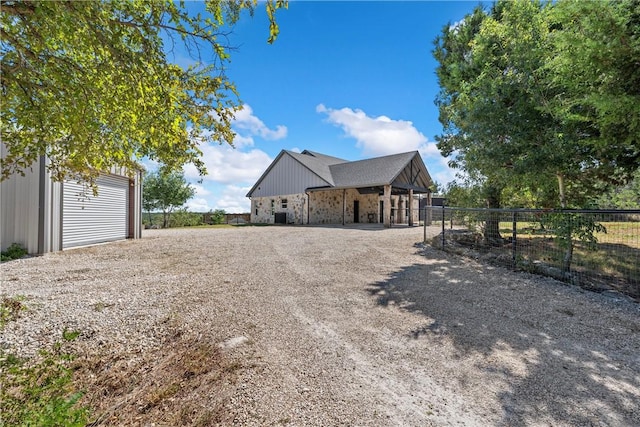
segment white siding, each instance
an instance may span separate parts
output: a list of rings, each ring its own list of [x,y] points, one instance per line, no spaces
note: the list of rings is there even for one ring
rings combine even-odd
[[[97,178],[98,195],[94,196],[92,190],[85,185],[72,182],[65,182],[63,186],[63,229],[62,236],[63,248],[78,246],[128,238],[129,178],[111,175],[104,175]]]
[[[326,182],[289,155],[285,153],[271,169],[255,189],[250,197],[265,197],[281,195],[304,193],[307,188],[327,186]]]

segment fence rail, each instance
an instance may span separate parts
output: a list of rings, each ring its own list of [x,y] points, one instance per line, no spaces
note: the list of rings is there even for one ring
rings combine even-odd
[[[640,210],[565,210],[481,209],[446,207],[426,207],[420,216],[425,227],[439,227],[441,232],[430,241],[433,246],[448,251],[477,257],[485,261],[516,269],[549,276],[597,291],[618,291],[640,302]]]

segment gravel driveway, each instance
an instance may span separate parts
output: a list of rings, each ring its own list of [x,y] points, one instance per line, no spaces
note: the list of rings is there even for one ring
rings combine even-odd
[[[591,293],[547,279],[475,263],[417,244],[422,238],[422,228],[288,227],[146,230],[143,239],[78,249],[2,264],[2,295],[24,296],[28,311],[0,332],[0,345],[28,356],[59,339],[64,329],[81,331],[80,337],[69,346],[78,356],[78,382],[87,392],[85,400],[100,416],[96,424],[304,425],[415,426],[479,425],[640,426],[640,305],[614,297]]]

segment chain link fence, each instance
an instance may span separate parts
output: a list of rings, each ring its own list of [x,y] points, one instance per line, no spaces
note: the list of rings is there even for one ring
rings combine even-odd
[[[447,207],[426,207],[420,214],[420,221],[425,227],[424,237],[435,234],[433,228],[438,227],[439,233],[430,240],[431,245],[443,250],[477,258],[483,261],[515,269],[552,277],[595,291],[618,291],[640,302],[640,210],[534,210],[478,209]]]

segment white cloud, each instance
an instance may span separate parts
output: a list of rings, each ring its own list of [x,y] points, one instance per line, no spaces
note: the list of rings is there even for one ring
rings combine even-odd
[[[222,195],[217,202],[217,208],[223,209],[228,213],[245,213],[250,211],[250,200],[245,196],[250,189],[250,186],[242,187],[234,185],[229,185],[222,190]]]
[[[201,178],[205,181],[211,181],[223,184],[231,184],[254,183],[268,167],[272,160],[265,152],[255,149],[245,152],[234,149],[226,145],[208,144],[199,146],[203,152],[202,159],[208,171],[208,175]],[[196,169],[193,165],[187,165],[184,170],[186,178],[195,180],[200,179]]]
[[[199,184],[191,184],[191,185],[195,190],[195,195],[200,196],[207,196],[212,194],[211,191],[210,191],[201,185]]]
[[[240,129],[248,131],[249,135],[259,136],[267,140],[278,140],[286,137],[288,131],[286,126],[280,125],[276,126],[275,130],[270,129],[265,125],[263,121],[253,114],[253,110],[248,104],[244,104],[242,110],[235,113],[235,117],[233,125],[234,129]]]
[[[442,156],[435,142],[429,141],[427,137],[423,134],[409,121],[392,119],[386,116],[370,117],[363,110],[349,108],[335,109],[328,108],[320,103],[316,108],[316,112],[326,114],[328,122],[341,128],[347,137],[355,138],[357,147],[361,149],[365,156],[380,156],[417,150],[428,165],[432,178],[442,184],[446,184],[454,179],[456,172],[448,166],[448,159]]]
[[[386,116],[370,117],[363,111],[358,109],[344,108],[338,110],[325,107],[322,103],[315,108],[318,113],[326,114],[328,122],[342,128],[346,135],[357,140],[357,147],[362,149],[363,154],[370,156],[379,156],[417,150],[428,155],[439,153],[435,147],[435,143],[428,141],[427,137],[417,130],[410,121],[392,119]]]
[[[191,198],[185,205],[189,212],[207,212],[212,209],[209,205],[207,200],[203,198]]]
[[[233,143],[236,148],[238,149],[255,146],[254,145],[254,141],[253,137],[249,136],[243,136],[236,132],[235,135]]]

